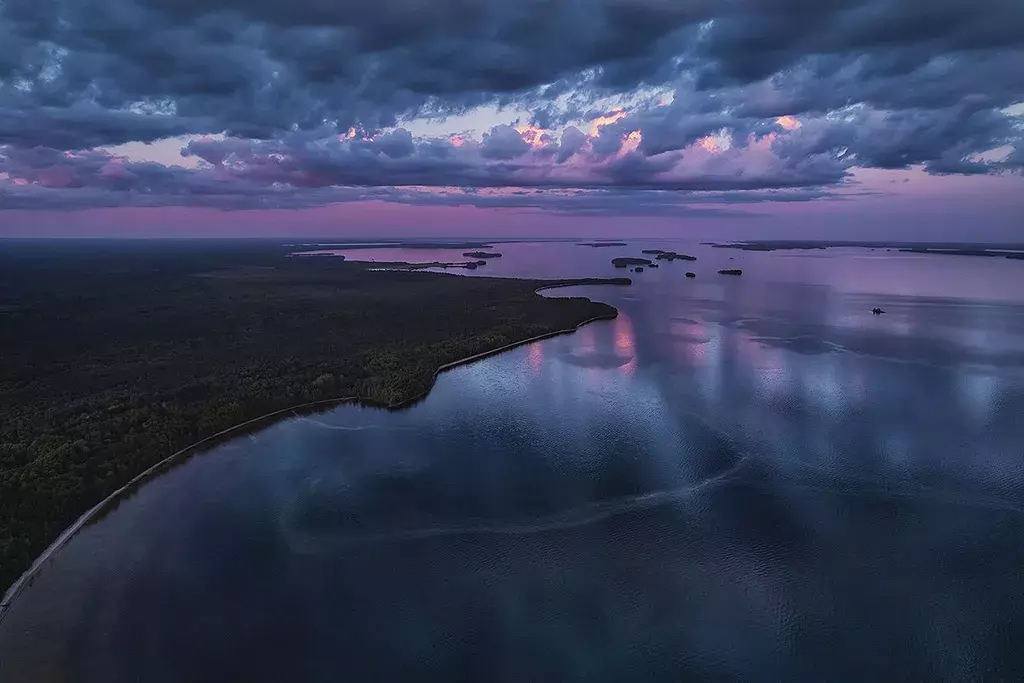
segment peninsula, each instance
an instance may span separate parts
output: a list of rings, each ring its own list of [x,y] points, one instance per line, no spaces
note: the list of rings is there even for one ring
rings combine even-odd
[[[616,316],[615,308],[584,298],[544,298],[537,289],[578,284],[630,284],[627,278],[546,281],[453,276],[437,273],[380,271],[380,266],[333,259],[287,259],[290,248],[264,242],[142,240],[71,244],[59,241],[0,242],[0,393],[5,397],[0,410],[0,591],[10,585],[54,538],[85,511],[143,471],[186,446],[238,424],[297,404],[350,396],[378,405],[396,406],[428,392],[438,367],[545,334],[571,330],[585,321]]]

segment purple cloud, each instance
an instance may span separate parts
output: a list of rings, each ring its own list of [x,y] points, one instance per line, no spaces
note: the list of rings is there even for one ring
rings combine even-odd
[[[935,175],[1019,174],[1024,165],[1024,86],[1024,6],[1019,0],[868,0],[858,2],[598,0],[507,3],[502,0],[388,0],[380,3],[258,0],[8,0],[0,5],[0,209],[66,209],[105,206],[311,207],[368,198],[411,203],[437,200],[447,188],[460,188],[457,201],[492,207],[500,200],[560,211],[591,201],[596,211],[659,211],[701,203],[694,193],[716,193],[716,202],[785,201],[784,196],[846,197],[855,169],[923,169]],[[417,120],[463,113],[484,106],[533,111],[532,125],[498,125],[479,135],[436,137],[414,135]],[[188,143],[183,154],[199,168],[135,162],[101,151],[104,146],[217,134]]]

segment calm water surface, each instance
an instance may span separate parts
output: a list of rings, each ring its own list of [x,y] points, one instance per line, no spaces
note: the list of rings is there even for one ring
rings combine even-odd
[[[635,275],[634,287],[563,290],[556,295],[586,295],[614,304],[620,317],[445,373],[425,402],[398,414],[349,406],[286,420],[195,457],[148,484],[65,547],[18,599],[0,627],[0,681],[515,681],[955,681],[1024,679],[1024,317],[1024,262],[860,251],[745,253],[685,244],[633,242],[629,248],[594,249],[570,245],[498,245],[504,256],[475,273],[543,277],[622,275],[608,261],[654,245],[700,256]],[[353,251],[354,259],[424,260],[423,252]],[[723,267],[743,267],[743,278],[718,276]]]

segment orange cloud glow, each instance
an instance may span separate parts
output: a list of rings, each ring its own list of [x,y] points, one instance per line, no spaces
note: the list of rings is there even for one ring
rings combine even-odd
[[[789,115],[781,116],[775,121],[786,130],[794,130],[800,128],[802,125],[796,117]]]
[[[600,116],[592,120],[589,131],[589,135],[592,137],[597,135],[602,127],[612,124],[627,116],[625,110],[619,109],[606,116]]]
[[[549,133],[548,130],[527,124],[516,126],[515,129],[530,146],[536,148],[543,146],[542,136]]]
[[[640,130],[636,130],[627,135],[623,144],[621,154],[627,154],[636,151],[639,147],[642,141],[642,133]]]
[[[711,153],[716,153],[722,150],[723,148],[719,140],[713,136],[707,136],[698,141],[698,146]]]

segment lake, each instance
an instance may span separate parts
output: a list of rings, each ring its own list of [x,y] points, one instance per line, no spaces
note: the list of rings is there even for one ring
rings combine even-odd
[[[469,274],[537,277],[622,276],[609,260],[648,248],[674,249],[698,256],[634,274],[632,287],[590,287],[546,292],[550,296],[588,296],[617,306],[620,317],[448,371],[424,401],[400,413],[347,405],[293,417],[214,447],[148,482],[69,542],[16,600],[0,626],[1,681],[704,681],[955,681],[1024,679],[1024,299],[1024,262],[865,250],[747,252],[662,240],[605,248],[533,243],[495,245],[504,256]],[[433,261],[434,251],[381,248],[345,252],[354,260]],[[717,275],[719,268],[743,268],[742,278]],[[461,251],[437,250],[445,260],[462,261]]]

